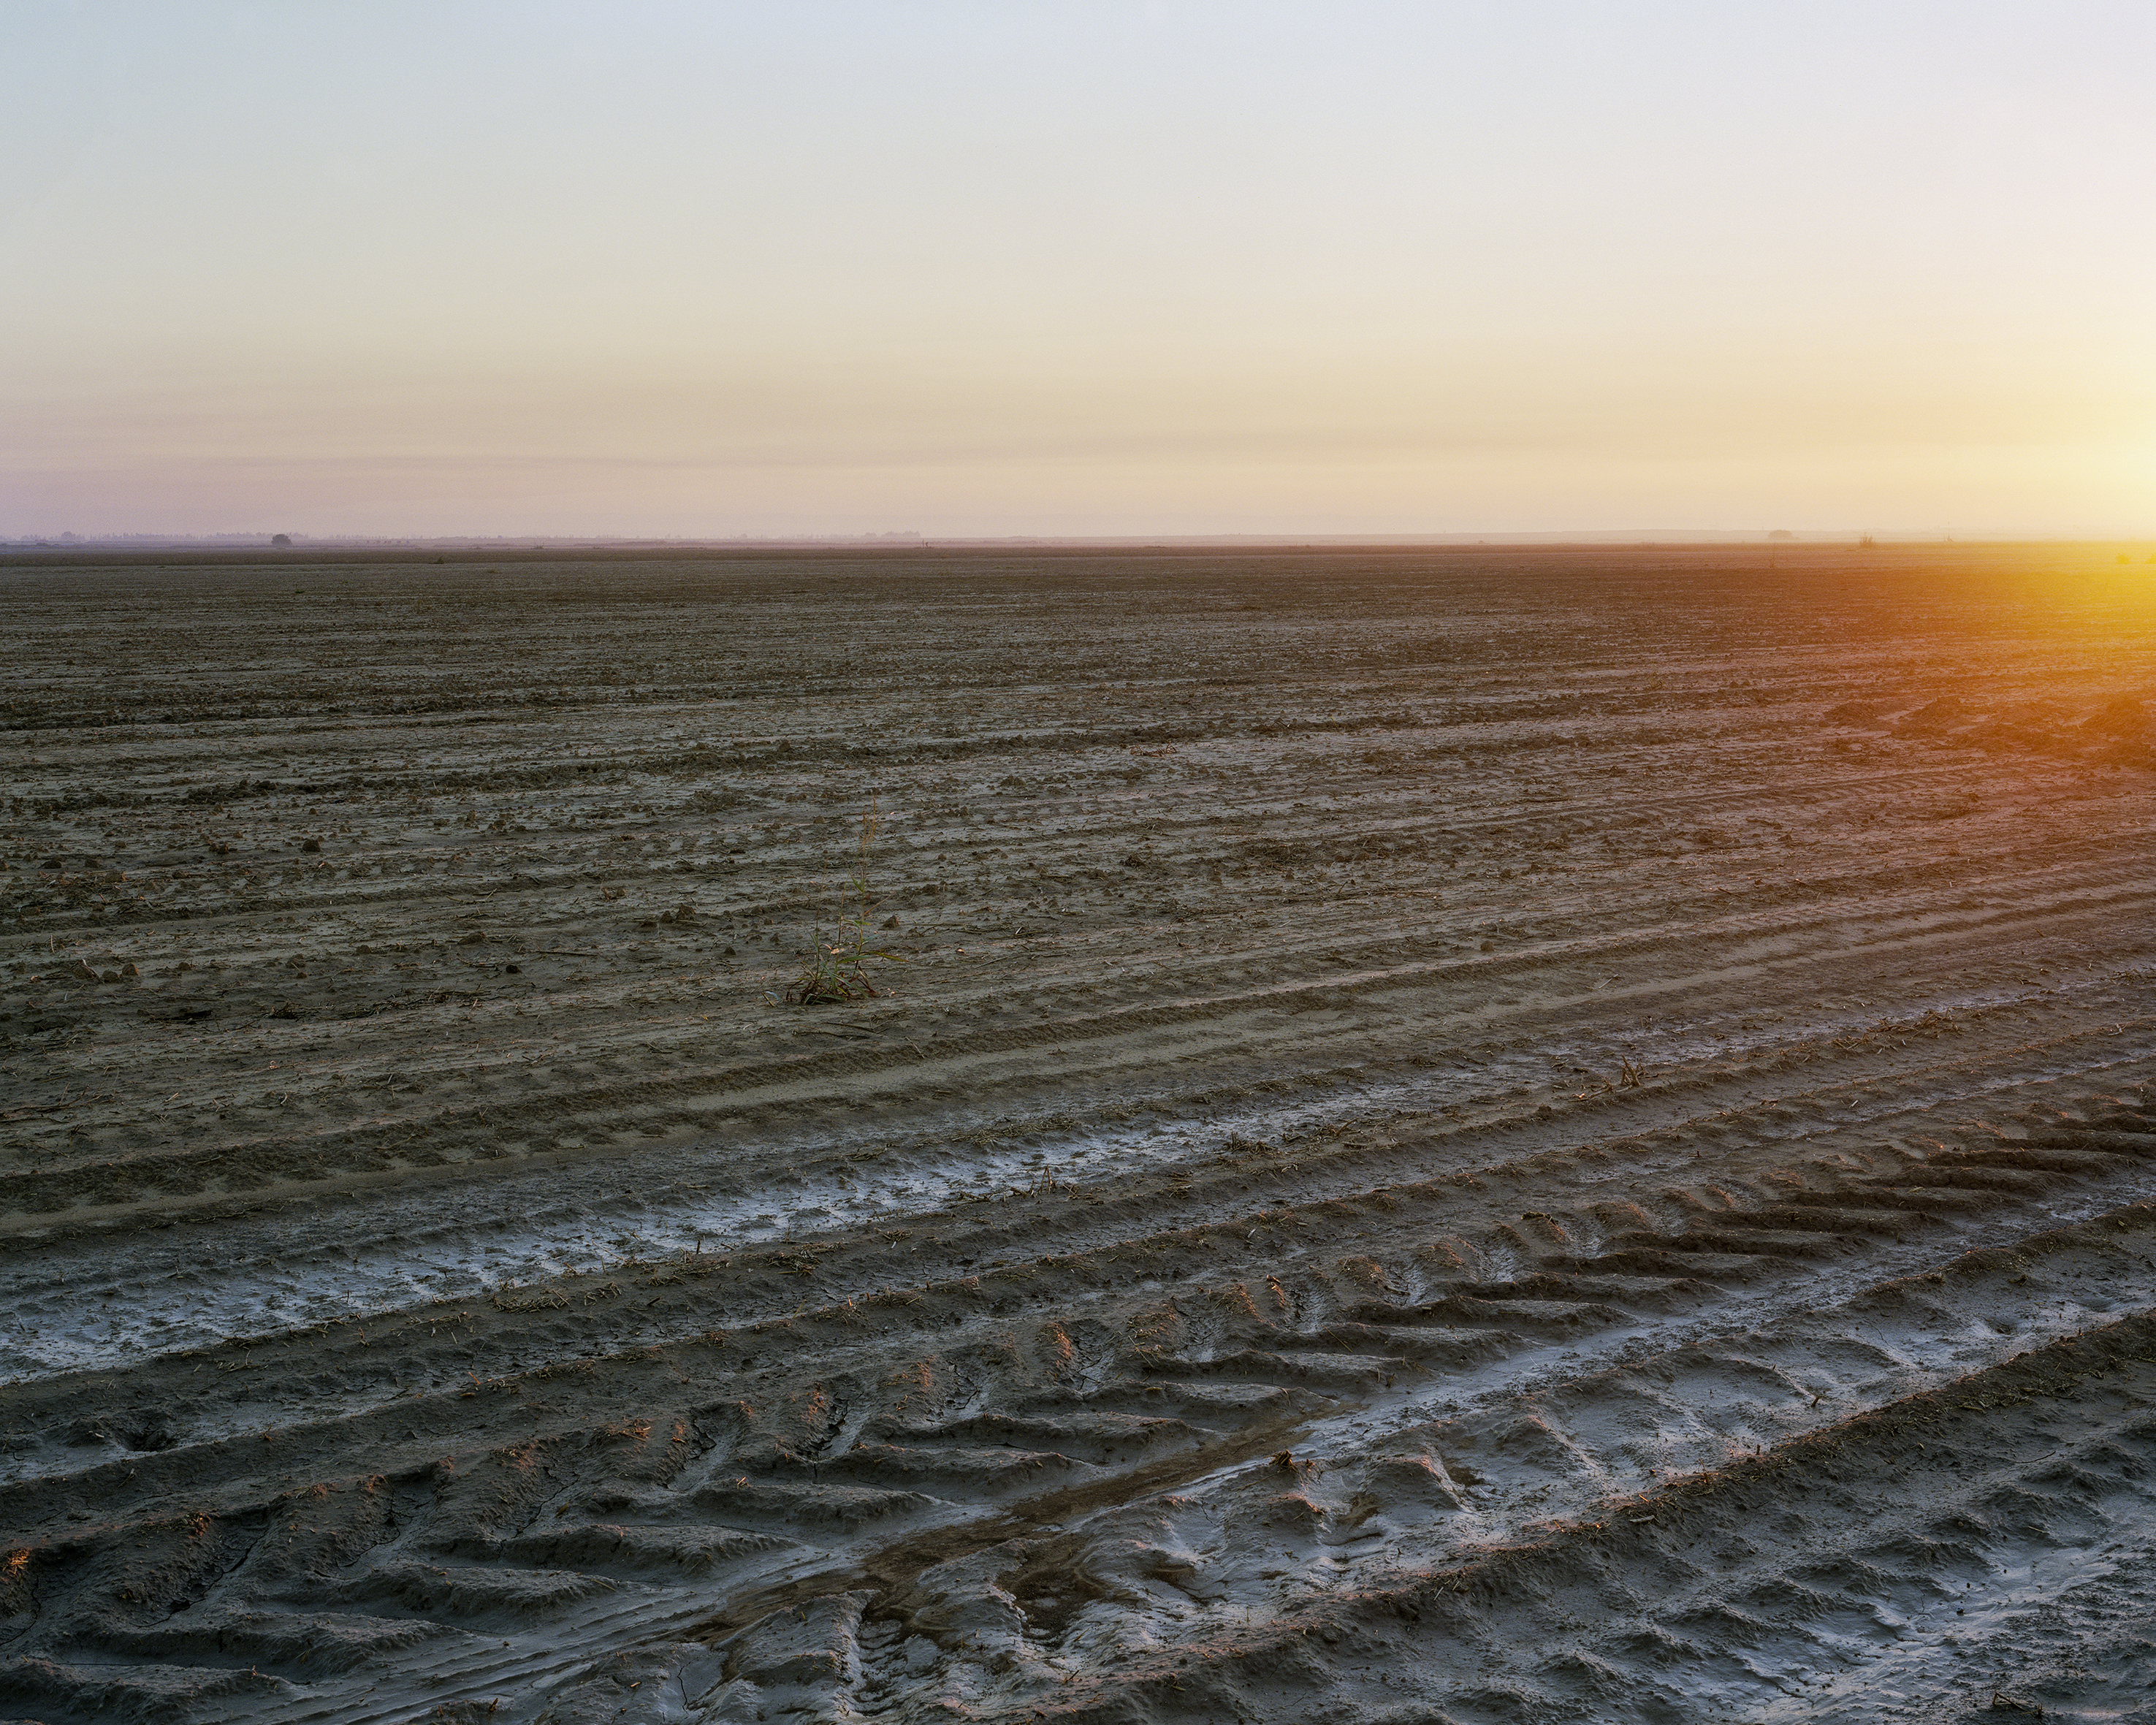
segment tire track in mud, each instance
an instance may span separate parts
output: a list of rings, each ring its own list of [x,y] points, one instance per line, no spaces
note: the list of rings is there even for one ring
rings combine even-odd
[[[2135,1579],[2148,1558],[2151,1320],[2144,1314],[2092,1330],[1779,1445],[1771,1455],[1675,1476],[1447,1562],[1340,1590],[1284,1628],[1220,1624],[1210,1636],[1155,1640],[1118,1683],[1053,1696],[1062,1717],[1275,1717],[1281,1704],[1339,1717],[1558,1719],[1718,1716],[1759,1719],[1958,1719],[2014,1711],[2050,1717],[2129,1717],[2147,1705],[2148,1611]],[[2003,1661],[1988,1647],[2007,1622],[2018,1644]]]
[[[1609,598],[1532,559],[1499,575],[1432,561],[1354,567],[1321,604],[1278,592],[1263,562],[924,572],[901,600],[838,565],[524,572],[512,606],[463,573],[352,566],[326,630],[235,570],[204,572],[187,652],[229,664],[223,718],[99,726],[52,663],[107,629],[110,686],[171,704],[157,632],[121,594],[10,593],[33,648],[9,694],[38,815],[3,883],[9,1076],[26,1098],[0,1158],[0,1277],[14,1322],[0,1413],[3,1684],[53,1719],[914,1717],[1609,1717],[1849,1707],[1856,1670],[1911,1717],[1948,1717],[1973,1645],[2035,1705],[2096,1695],[2046,1635],[2117,1688],[2137,1668],[2115,1578],[2151,1538],[2127,1412],[2091,1411],[2068,1476],[2008,1433],[1979,1490],[1958,1438],[1887,1534],[1839,1460],[1938,1396],[2112,1395],[2128,1363],[2056,1389],[2150,1308],[2150,784],[2132,716],[2086,647],[2147,620],[2114,606],[2044,639],[1984,610],[1995,570],[1892,577],[1868,647],[1789,648],[1821,603],[1862,608],[1876,570],[1807,593],[1715,593],[1707,566],[1612,566],[1661,621],[1589,663],[1576,640]],[[817,1018],[759,1004],[805,939],[822,873],[872,789],[886,819],[880,904],[910,961],[892,998]],[[865,605],[894,624],[875,668],[824,701],[823,619]],[[1795,1531],[1714,1571],[1657,1541],[1673,1504],[1729,1551],[1760,1517]],[[1103,632],[1103,593],[1144,602]]]
[[[1522,977],[1561,966],[1651,956],[1668,941],[1649,932],[1593,943],[1545,942],[1531,957],[1409,962],[1373,969],[1346,955],[1356,942],[1332,942],[1327,958],[1350,969],[1308,981],[1240,979],[1209,993],[1102,1009],[1030,1028],[971,1035],[938,1050],[946,1065],[1019,1050],[1050,1052],[1066,1085],[1098,1081],[1100,1074],[1070,1060],[1073,1044],[1081,1050],[1136,1033],[1194,1036],[1215,1018],[1229,1019],[1222,1032],[1240,1049],[1251,1040],[1250,1011],[1301,1011],[1345,989],[1399,1010],[1399,993],[1481,985],[1498,994],[1524,986]],[[207,1190],[218,1197],[257,1187],[439,1163],[395,1153],[411,1142],[409,1124],[372,1122],[360,1128],[319,1127],[297,1140],[264,1139],[168,1155],[136,1154],[68,1168],[0,1177],[0,1204],[30,1218],[142,1199],[171,1203]],[[542,1114],[650,1111],[654,1090],[693,1096],[694,1108],[677,1106],[668,1127],[677,1130],[754,1104],[758,1091],[780,1096],[806,1071],[819,1084],[906,1083],[921,1053],[912,1043],[893,1045],[886,1034],[883,1046],[834,1055],[829,1045],[757,1065],[670,1066],[662,1080],[649,1076],[508,1102],[479,1097],[434,1117],[433,1125],[472,1145],[517,1132],[522,1122]],[[1846,963],[1849,948],[1832,944],[1821,952],[1768,951],[1705,971],[1693,968],[1667,981],[1641,975],[1627,986],[1628,1004],[1644,1009],[1677,988],[1697,1002],[1727,979],[1743,978],[1752,1009],[1764,1011],[1757,989],[1765,971],[1816,987],[1787,973],[1820,963]],[[2146,896],[2126,892],[2063,909],[2022,906],[2012,932],[2025,939],[2041,919],[2053,942],[2071,938],[2072,916],[2133,923]],[[1767,942],[1818,932],[1794,921],[1745,922],[1708,930],[1709,937]],[[1464,1016],[1457,1009],[1391,1031],[1394,1042],[1457,1036]],[[1608,1002],[1572,1000],[1541,1004],[1534,1015],[1547,1024],[1568,1008],[1601,1012]],[[1958,932],[1929,929],[1902,944],[1927,944]],[[1983,930],[1994,948],[2001,935],[1995,922]],[[857,1040],[875,1043],[880,1033],[870,1024]],[[1311,1034],[1296,1026],[1292,1040],[1307,1043]],[[495,1142],[492,1155],[514,1154]]]
[[[688,1247],[728,1250],[777,1229],[743,1230],[742,1219],[761,1204],[802,1210],[800,1163],[785,1152],[763,1171],[764,1185],[739,1188],[749,1169],[737,1163],[737,1189],[715,1197],[701,1173],[707,1153],[692,1144],[668,1170],[643,1163],[659,1196],[572,1191],[540,1195],[559,1176],[537,1173],[538,1191],[496,1193],[495,1204],[457,1216],[446,1191],[421,1223],[398,1199],[374,1222],[349,1204],[333,1216],[334,1261],[304,1244],[311,1224],[283,1214],[235,1225],[227,1235],[234,1267],[222,1276],[226,1296],[212,1300],[208,1286],[220,1280],[181,1245],[170,1292],[153,1296],[146,1275],[160,1255],[134,1254],[131,1291],[100,1276],[105,1246],[95,1233],[64,1255],[48,1245],[38,1282],[18,1281],[13,1291],[19,1327],[35,1324],[55,1344],[68,1332],[64,1314],[87,1293],[106,1299],[126,1293],[134,1337],[127,1353],[150,1348],[162,1315],[167,1348],[181,1337],[170,1326],[205,1300],[222,1311],[226,1336],[287,1327],[244,1296],[249,1283],[314,1255],[314,1280],[343,1284],[342,1295],[319,1302],[331,1316],[382,1308],[422,1291],[413,1266],[422,1262],[458,1266],[467,1297],[480,1297],[508,1278],[547,1274],[566,1257],[602,1266],[628,1238],[649,1254]],[[1142,1137],[1102,1147],[1097,1126],[1075,1143],[1059,1147],[1056,1134],[1009,1122],[957,1157],[934,1133],[853,1137],[836,1164],[860,1217],[890,1219],[970,1197],[1006,1203],[1040,1185],[1044,1164],[1066,1184],[1117,1168],[1165,1189],[1156,1200],[1171,1210],[1199,1216],[1242,1195],[1189,1190],[1183,1139],[1158,1147]],[[1210,1143],[1322,1135],[1334,1119],[1380,1121],[1396,1138],[1418,1127],[1446,1147],[1443,1156],[1504,1154],[1490,1136],[1508,1132],[1501,1114],[1462,1141],[1458,1123],[1432,1105],[1424,1074],[1410,1067],[1385,1077],[1342,1072],[1349,1096],[1282,1108],[1261,1094],[1206,1107],[1186,1096],[1162,1098],[1163,1112],[1210,1113],[1192,1134]],[[1551,1122],[1513,1122],[1510,1134],[1537,1142],[1615,1110],[1632,1117],[1635,1132],[1691,1131],[1763,1081],[1782,1088],[1777,1071],[1815,1063],[1810,1050],[1784,1048],[1753,1070],[1709,1068],[1657,1079],[1630,1091],[1608,1089],[1558,1098]],[[1940,1071],[1917,1075],[1914,1096],[1821,1094],[1819,1074],[1806,1073],[1810,1098],[1779,1098],[1773,1106],[1795,1119],[1799,1101],[1812,1111],[1871,1119],[2001,1081],[1971,1076],[1974,1051],[1964,1049]],[[1919,1037],[1965,1044],[1974,1033],[1994,1047],[2027,1028],[2011,1014],[1979,1032],[1920,1024]],[[1332,1183],[1350,1191],[1373,1177],[1385,1158],[1374,1155]],[[2147,1035],[2145,1020],[2110,1029],[2097,1041]],[[843,1225],[828,1214],[837,1197],[823,1192],[827,1228]],[[362,1255],[382,1265],[370,1277],[360,1272]],[[1019,1152],[997,1147],[1014,1142],[1048,1147]],[[602,1168],[596,1180],[609,1187],[615,1177]],[[2019,1062],[2029,1054],[2007,1043]],[[2089,1054],[2066,1062],[2087,1067]]]
[[[922,1304],[963,1332],[893,1378],[844,1366],[861,1301],[767,1320],[722,1337],[721,1356],[747,1355],[731,1399],[710,1366],[641,1348],[475,1385],[456,1401],[392,1404],[360,1424],[270,1435],[322,1461],[324,1438],[381,1453],[430,1449],[420,1425],[465,1425],[460,1400],[561,1395],[609,1417],[552,1430],[540,1399],[528,1435],[475,1458],[405,1460],[414,1528],[314,1605],[346,1640],[379,1631],[319,1608],[363,1595],[435,1620],[445,1655],[482,1688],[513,1666],[533,1678],[531,1618],[555,1618],[544,1640],[554,1661],[619,1631],[624,1592],[644,1630],[675,1618],[685,1644],[731,1625],[694,1612],[720,1581],[748,1594],[752,1620],[855,1594],[936,1645],[978,1652],[983,1630],[937,1613],[936,1601],[975,1594],[947,1575],[911,1606],[927,1568],[1029,1558],[1024,1543],[1093,1512],[1123,1520],[1195,1485],[1268,1492],[1266,1449],[1363,1458],[1404,1431],[1460,1419],[1459,1394],[1439,1409],[1402,1394],[1376,1412],[1398,1379],[1440,1378],[1478,1402],[1517,1402],[1524,1388],[1583,1373],[1582,1348],[1661,1360],[1681,1356],[1686,1308],[1712,1307],[1714,1331],[1759,1306],[1786,1313],[1818,1303],[1822,1267],[1860,1286],[1866,1276],[1843,1261],[1923,1235],[1932,1258],[1957,1258],[1985,1212],[2056,1209],[2064,1185],[2117,1189],[2156,1155],[2156,1123],[2146,1110],[2113,1108],[1831,1182],[1777,1191],[1789,1146],[1772,1145],[1747,1197],[1732,1183],[1668,1194],[1658,1219],[1633,1203],[1527,1213],[1477,1242],[1463,1238],[1368,1242],[1416,1194],[1319,1201],[1294,1222],[1317,1236],[1255,1291],[1255,1276],[1203,1284],[1150,1309],[1096,1312],[1083,1325],[1042,1315],[1125,1281],[1108,1264],[1131,1254],[1157,1275],[1208,1250],[1204,1230],[1118,1245],[1101,1254],[891,1297],[896,1310]],[[501,1664],[454,1631],[472,1624],[525,1627]],[[321,1717],[397,1717],[313,1682]],[[184,1443],[131,1460],[131,1473],[200,1461]],[[1878,1344],[1840,1337],[1827,1355],[1861,1352],[1892,1389],[1907,1374],[1877,1371]],[[238,1523],[297,1513],[283,1502],[224,1510]],[[680,1386],[671,1399],[651,1399],[656,1353]],[[815,1535],[867,1529],[875,1548],[832,1546]],[[1477,1438],[1460,1435],[1453,1459],[1471,1484]],[[2149,1297],[2112,1276],[2101,1300]],[[665,1286],[677,1266],[646,1266],[639,1286]],[[1390,1469],[1419,1491],[1439,1489],[1411,1468],[1426,1461]],[[1546,1435],[1529,1446],[1562,1461],[1572,1450]],[[773,1348],[787,1363],[758,1375],[756,1354]],[[1705,1377],[1733,1375],[1710,1343]],[[385,1442],[388,1424],[410,1420],[404,1446]],[[2145,1246],[2156,1222],[2138,1210],[2134,1240]],[[1848,1162],[1830,1146],[1804,1173]],[[835,1369],[804,1381],[801,1367],[821,1358]],[[246,1454],[253,1433],[209,1446]],[[255,1579],[234,1570],[230,1592],[244,1597]],[[988,1304],[988,1322],[947,1309]],[[2053,1329],[2087,1312],[2050,1310]],[[399,1643],[401,1665],[427,1656]]]

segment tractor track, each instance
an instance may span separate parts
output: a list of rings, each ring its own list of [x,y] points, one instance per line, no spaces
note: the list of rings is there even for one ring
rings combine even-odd
[[[0,1692],[43,1720],[1415,1719],[1957,1718],[1997,1704],[2130,1717],[2156,1671],[2134,1583],[2156,1541],[2145,1481],[2156,1290],[2156,783],[2116,644],[2148,634],[2146,601],[2095,587],[2040,631],[2021,602],[2041,555],[1954,548],[1962,562],[1832,561],[1779,588],[1736,584],[1708,552],[1383,556],[1303,567],[1262,557],[511,565],[506,578],[393,562],[285,568],[0,567],[24,651],[8,676],[16,798],[0,911],[8,1106],[0,1146]],[[889,992],[837,1009],[773,1007],[871,799]],[[857,675],[834,675],[868,619],[880,645]]]

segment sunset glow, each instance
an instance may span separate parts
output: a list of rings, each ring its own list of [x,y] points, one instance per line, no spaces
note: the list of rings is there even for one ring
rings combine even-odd
[[[2156,338],[2148,314],[2156,13],[2128,6],[825,6],[13,8],[0,203],[8,341],[0,362],[0,535],[286,529],[307,533],[1443,532],[1652,527],[2131,535],[2156,528]]]
[[[1681,0],[25,0],[0,13],[0,1451],[8,1712],[32,1722],[824,1722],[1794,1721],[1827,1725],[2152,1717],[2156,1389],[2156,7]]]

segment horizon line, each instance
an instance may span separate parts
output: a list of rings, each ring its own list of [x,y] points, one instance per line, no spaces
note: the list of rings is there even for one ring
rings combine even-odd
[[[1136,546],[1354,547],[1712,544],[1779,545],[2122,543],[2156,541],[2149,532],[2031,531],[2008,530],[1689,528],[1669,526],[1541,531],[1494,530],[1415,533],[1294,532],[945,534],[901,531],[817,533],[657,535],[566,533],[310,534],[250,529],[197,534],[151,532],[0,536],[0,552],[32,550],[198,548],[319,549],[370,548],[538,550],[591,547],[770,548],[839,546],[891,549],[934,549],[1016,546],[1124,547]]]

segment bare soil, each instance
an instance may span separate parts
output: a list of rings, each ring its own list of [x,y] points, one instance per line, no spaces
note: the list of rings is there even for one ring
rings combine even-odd
[[[0,916],[0,1717],[58,1721],[1693,1721],[2156,1718],[2156,580],[2084,548],[1496,550],[209,557],[59,555],[0,563],[6,806]],[[872,998],[787,1004],[874,809]]]

